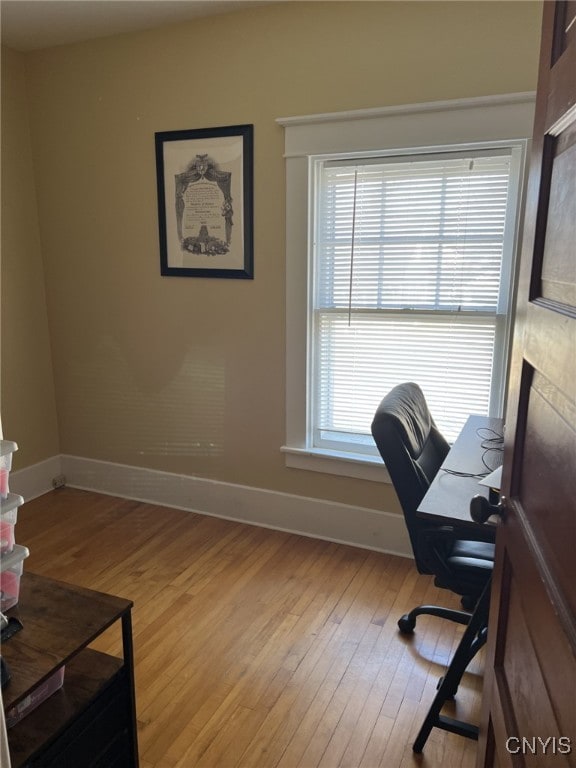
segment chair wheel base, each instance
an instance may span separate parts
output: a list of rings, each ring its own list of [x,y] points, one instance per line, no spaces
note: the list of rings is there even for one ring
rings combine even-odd
[[[409,614],[404,614],[398,621],[398,625],[399,629],[402,634],[412,634],[415,628],[416,620]]]

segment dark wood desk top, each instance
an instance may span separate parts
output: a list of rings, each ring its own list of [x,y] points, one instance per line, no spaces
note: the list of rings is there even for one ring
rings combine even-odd
[[[11,681],[2,692],[5,711],[16,704],[34,687],[39,684],[91,642],[103,631],[131,609],[132,601],[43,577],[24,571],[21,579],[19,601],[17,606],[7,612],[9,616],[17,616],[23,624],[23,629],[2,645],[2,654],[13,672]]]
[[[487,451],[481,446],[492,436],[491,430],[499,435],[503,435],[503,419],[471,415],[447,456],[418,509],[417,516],[447,524],[455,524],[473,527],[479,526],[471,518],[469,512],[470,501],[474,495],[481,494],[487,498],[489,490],[487,486],[479,484],[479,477],[464,477],[443,471],[445,469],[474,475],[488,472],[487,468],[483,462],[483,458],[491,469],[496,469],[502,462],[502,452],[493,450]]]

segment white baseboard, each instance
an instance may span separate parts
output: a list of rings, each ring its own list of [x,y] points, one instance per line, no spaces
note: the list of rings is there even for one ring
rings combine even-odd
[[[181,509],[208,515],[408,557],[412,557],[410,543],[402,516],[377,510],[212,480],[66,455],[53,457],[10,474],[10,490],[21,495],[28,501],[52,490],[54,477],[64,474],[68,486]]]
[[[412,557],[409,539],[402,516],[377,510],[228,483],[72,456],[62,455],[60,471],[66,476],[66,484],[72,487],[176,508],[222,518],[408,557]]]
[[[59,454],[50,458],[20,470],[11,472],[9,476],[9,483],[10,491],[21,495],[25,501],[31,500],[52,490],[53,490],[52,480],[62,473],[62,458]]]

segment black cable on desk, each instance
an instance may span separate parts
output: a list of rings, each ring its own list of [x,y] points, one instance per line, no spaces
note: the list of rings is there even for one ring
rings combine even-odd
[[[491,428],[481,427],[476,430],[476,433],[481,440],[480,447],[484,449],[481,459],[487,471],[479,473],[469,473],[442,467],[442,471],[448,474],[465,478],[474,478],[481,479],[487,476],[496,469],[490,466],[487,462],[485,457],[492,451],[500,453],[503,451],[503,446],[504,440],[503,436]],[[481,432],[488,433],[488,436],[483,436]]]

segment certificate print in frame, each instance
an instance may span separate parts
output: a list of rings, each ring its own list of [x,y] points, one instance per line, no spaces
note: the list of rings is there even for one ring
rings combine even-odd
[[[233,278],[253,279],[253,124],[216,128],[155,133],[161,273],[166,276]]]

